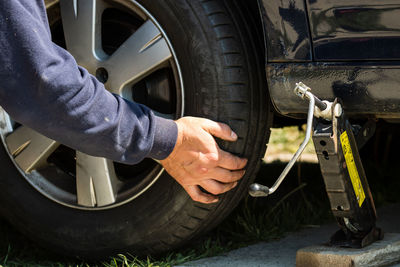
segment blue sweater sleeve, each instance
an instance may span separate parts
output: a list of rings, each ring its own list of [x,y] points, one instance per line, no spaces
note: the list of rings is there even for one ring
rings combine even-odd
[[[155,116],[150,109],[142,105],[128,101],[107,91],[100,82],[83,68],[78,66],[73,57],[67,51],[52,43],[43,0],[6,0],[0,2],[0,106],[4,108],[14,120],[26,125],[44,135],[59,142],[90,155],[104,157],[123,163],[136,163],[147,157],[162,159],[168,156],[173,149],[177,138],[177,127],[175,122]]]

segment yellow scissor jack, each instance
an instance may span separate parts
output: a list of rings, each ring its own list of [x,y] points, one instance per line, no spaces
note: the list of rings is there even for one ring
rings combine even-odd
[[[300,147],[277,180],[271,188],[258,184],[251,184],[249,191],[250,195],[257,197],[266,196],[275,192],[297,159],[303,151],[311,136],[313,140],[331,207],[332,212],[340,226],[340,230],[332,236],[329,243],[334,246],[361,248],[383,238],[383,232],[375,226],[376,218],[376,210],[359,154],[357,145],[362,146],[374,132],[375,126],[374,121],[369,121],[362,127],[352,127],[344,112],[341,100],[336,98],[334,102],[322,101],[312,94],[310,88],[300,82],[296,84],[295,93],[301,98],[309,101],[309,108],[307,121],[306,136]],[[354,135],[355,130],[357,134],[357,140]]]

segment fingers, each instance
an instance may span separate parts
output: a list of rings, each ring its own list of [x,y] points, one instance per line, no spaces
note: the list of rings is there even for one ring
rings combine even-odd
[[[229,141],[236,141],[238,137],[237,137],[236,133],[232,131],[230,127],[226,124],[212,121],[208,119],[203,127],[206,130],[211,134],[216,137]]]
[[[202,181],[201,186],[206,190],[211,193],[215,195],[222,194],[230,190],[236,186],[237,184],[237,182],[229,183],[221,183],[217,181],[210,179],[208,180],[206,180]]]
[[[203,203],[208,204],[214,203],[218,202],[218,197],[202,192],[198,186],[196,185],[190,185],[188,186],[184,186],[184,188],[189,195],[194,201]]]
[[[219,152],[218,165],[221,167],[230,170],[238,170],[242,169],[246,166],[247,162],[247,159],[242,158],[235,156],[232,154],[223,150],[219,149],[218,154]]]
[[[243,170],[234,171],[230,171],[226,169],[218,167],[212,169],[207,173],[208,178],[218,181],[222,183],[232,183],[237,181],[241,179],[245,173],[245,171]]]
[[[184,186],[184,188],[189,195],[194,201],[209,204],[218,202],[219,199],[216,195],[222,194],[236,187],[237,186],[237,182],[229,183],[221,183],[217,181],[210,179],[208,180],[204,180],[200,185],[207,191],[211,193],[212,194],[208,194],[201,191],[199,187],[194,185]]]
[[[243,169],[247,165],[247,160],[235,156],[220,149],[214,139],[215,137],[229,141],[236,141],[238,137],[227,124],[216,122],[206,119],[191,117],[184,117],[177,120],[178,128],[178,140],[172,153],[165,159],[160,162],[166,170],[187,192],[194,201],[205,203],[213,203],[219,201],[216,195],[224,193],[236,186],[237,182],[245,174]],[[200,189],[203,188],[212,194],[205,193]]]

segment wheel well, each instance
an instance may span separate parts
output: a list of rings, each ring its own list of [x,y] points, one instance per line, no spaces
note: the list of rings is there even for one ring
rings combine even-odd
[[[263,11],[262,6],[262,5],[259,0],[252,0],[248,1],[237,1],[239,5],[241,5],[242,10],[244,10],[243,14],[245,14],[245,19],[250,22],[250,25],[255,28],[255,32],[254,32],[257,37],[257,41],[259,41],[262,46],[259,46],[264,48],[262,52],[263,54],[264,64],[265,62],[266,56],[265,58],[266,50],[266,42],[264,34],[264,28],[262,16]]]
[[[254,30],[255,39],[260,43],[256,46],[260,48],[259,54],[260,52],[261,54],[259,58],[264,61],[263,64],[266,65],[266,55],[267,51],[266,38],[263,19],[262,14],[265,12],[262,6],[261,0],[252,0],[248,1],[237,1],[243,11],[245,18],[249,23]],[[299,126],[305,123],[305,116],[286,116],[280,114],[273,108],[274,117],[273,122],[273,127],[278,128],[288,126]]]

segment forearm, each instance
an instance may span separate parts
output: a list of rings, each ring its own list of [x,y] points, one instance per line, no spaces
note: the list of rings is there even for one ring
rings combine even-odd
[[[48,30],[43,22],[43,9],[39,3],[27,1],[5,1],[1,4],[0,41],[0,105],[17,121],[26,125],[51,138],[76,149],[92,155],[106,157],[116,161],[128,163],[135,163],[146,157],[165,158],[172,150],[176,139],[177,131],[175,122],[155,117],[148,108],[128,101],[105,90],[104,86],[84,69],[77,66],[76,62],[70,54],[52,43]]]

